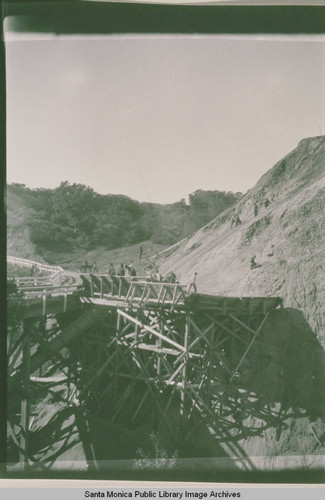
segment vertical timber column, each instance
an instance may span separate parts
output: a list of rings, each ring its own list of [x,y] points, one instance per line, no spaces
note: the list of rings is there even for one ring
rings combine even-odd
[[[207,381],[207,402],[209,409],[211,406],[212,394],[211,387],[211,383],[213,375],[212,368],[213,360],[214,356],[214,352],[211,348],[209,349],[207,343],[206,346],[205,355],[208,360]],[[215,345],[215,336],[216,338],[215,332],[216,326],[214,323],[213,326],[211,337],[211,344],[214,349]]]
[[[47,318],[48,317],[44,316],[40,319],[39,324],[39,333],[44,342],[46,342],[46,326]],[[37,371],[38,376],[41,377],[42,375],[42,371],[43,365],[40,365]]]
[[[157,352],[156,355],[156,377],[159,382],[158,386],[159,386],[158,392],[157,399],[159,402],[159,397],[161,375],[161,354]],[[157,405],[154,405],[153,416],[153,426],[154,432],[158,432],[159,424],[159,417]],[[159,321],[159,332],[164,335],[164,323],[162,318],[160,316]],[[156,341],[156,346],[160,352],[162,345],[162,339],[159,337]]]
[[[181,431],[180,435],[182,440],[182,435],[183,431],[185,416],[185,406],[186,388],[187,366],[188,354],[187,352],[188,348],[188,344],[190,332],[190,321],[189,312],[186,312],[185,328],[184,337],[184,345],[185,351],[184,360],[184,364],[182,372],[181,399],[180,411],[181,423]]]
[[[22,363],[22,377],[24,394],[21,403],[21,426],[20,447],[21,449],[19,459],[22,466],[22,470],[26,470],[28,463],[28,435],[29,431],[30,409],[30,345],[31,347],[30,338],[30,332],[33,319],[24,319],[24,339]]]
[[[131,383],[130,381],[131,389],[131,406],[133,413],[133,415],[136,410],[136,373],[135,366],[134,362],[131,362],[130,365]],[[134,345],[137,350],[138,343],[139,327],[139,325],[138,324],[135,325],[134,336]],[[138,319],[138,315],[136,318]]]
[[[120,336],[121,326],[123,318],[122,317],[119,312],[120,311],[117,311],[117,315],[116,334],[116,352],[115,357],[114,378],[113,384],[112,405],[112,416],[114,415],[114,411],[116,400],[117,387],[117,383],[119,364],[119,353],[120,345],[119,347]]]

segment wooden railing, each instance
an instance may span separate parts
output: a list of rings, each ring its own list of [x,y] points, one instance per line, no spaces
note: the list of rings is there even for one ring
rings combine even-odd
[[[52,266],[27,259],[10,256],[7,256],[7,263],[13,265],[18,266],[22,268],[26,268],[30,269],[34,268],[42,272],[43,271],[51,274],[47,276],[40,276],[18,277],[14,277],[11,281],[21,288],[32,286],[53,285],[60,283],[61,278],[63,270],[63,268],[59,266]]]
[[[106,298],[113,298],[124,299],[129,302],[146,303],[154,303],[162,305],[166,303],[170,304],[179,305],[183,304],[187,295],[185,290],[185,286],[179,284],[162,282],[152,282],[147,280],[147,277],[130,277],[99,275],[87,274],[81,276],[84,294],[89,297]]]
[[[95,299],[121,300],[125,302],[142,305],[146,304],[154,307],[166,305],[174,307],[185,306],[194,311],[198,310],[213,311],[229,315],[234,311],[240,311],[247,314],[258,313],[265,314],[279,307],[283,307],[283,300],[278,297],[230,297],[188,292],[186,286],[178,283],[158,282],[153,281],[143,276],[115,276],[96,274],[80,274],[79,283],[70,284],[62,283],[62,275],[64,271],[60,266],[52,266],[25,259],[7,256],[8,263],[29,268],[34,266],[43,271],[51,272],[50,276],[37,276],[8,278],[29,298],[42,297],[43,302],[48,295],[60,295],[64,296],[77,291],[85,297],[91,297]]]
[[[174,283],[142,281],[144,282],[132,282],[129,289],[126,299],[127,301],[143,303],[155,303],[161,305],[167,304],[178,305],[183,305],[187,296],[184,285]]]

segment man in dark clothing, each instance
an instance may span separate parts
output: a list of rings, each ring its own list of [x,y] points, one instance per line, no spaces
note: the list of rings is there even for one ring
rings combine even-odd
[[[110,263],[108,271],[109,277],[110,275],[112,277],[116,275],[115,267],[114,267],[113,263]]]
[[[141,243],[139,250],[139,260],[141,260],[143,252],[143,246]]]
[[[133,264],[133,261],[130,266],[126,266],[128,267],[128,271],[130,276],[133,277],[137,275],[136,270]]]
[[[119,271],[118,272],[118,276],[123,276],[125,275],[125,271],[124,264],[122,263],[120,263]]]
[[[258,206],[256,202],[254,204],[254,216],[256,217],[258,214]]]
[[[176,276],[174,272],[172,271],[171,271],[168,276],[168,282],[172,283],[176,283]]]
[[[253,256],[250,261],[250,265],[251,269],[257,268],[262,266],[260,265],[262,264],[257,264],[255,260],[256,258],[256,256]]]

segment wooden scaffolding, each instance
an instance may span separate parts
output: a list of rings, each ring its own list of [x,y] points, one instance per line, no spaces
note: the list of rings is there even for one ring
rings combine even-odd
[[[21,401],[20,442],[15,437],[13,426],[9,423],[9,433],[20,451],[20,459],[23,464],[28,463],[28,437],[30,406],[29,401],[31,377],[50,359],[65,369],[68,384],[73,380],[76,390],[73,395],[80,404],[86,404],[112,422],[133,426],[142,419],[147,420],[157,432],[168,434],[177,448],[183,445],[203,422],[233,456],[240,456],[240,449],[233,444],[235,392],[240,390],[239,380],[241,371],[249,361],[249,354],[261,332],[269,314],[283,304],[280,298],[233,298],[202,294],[188,294],[180,284],[147,282],[142,279],[87,275],[82,277],[83,288],[70,304],[75,318],[72,323],[65,325],[63,320],[67,313],[67,301],[63,297],[63,310],[61,309],[62,328],[51,337],[45,339],[38,333],[38,347],[35,352],[31,352],[30,338],[34,323],[48,316],[47,303],[44,307],[44,293],[39,299],[40,303],[31,319],[31,311],[25,308],[24,331],[20,341],[13,347],[10,359],[10,372],[16,380],[20,380],[23,388]],[[71,353],[67,358],[66,349]]]

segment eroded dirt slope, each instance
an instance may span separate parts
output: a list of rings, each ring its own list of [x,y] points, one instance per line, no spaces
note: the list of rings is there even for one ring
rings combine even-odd
[[[189,283],[195,270],[198,274],[197,279],[198,291],[201,292],[240,296],[274,295],[283,297],[285,306],[300,309],[324,346],[325,345],[324,330],[325,323],[324,314],[325,291],[324,266],[325,230],[324,208],[325,195],[325,137],[321,136],[302,140],[295,149],[268,171],[258,182],[234,207],[221,214],[213,221],[180,243],[160,254],[159,259],[160,269],[163,274],[173,270],[181,283]],[[241,221],[240,225],[231,227],[231,220],[234,215],[238,215]],[[250,262],[253,255],[260,266],[251,270]],[[254,212],[255,202],[259,210],[256,216]],[[266,199],[270,202],[269,206],[265,206]]]

